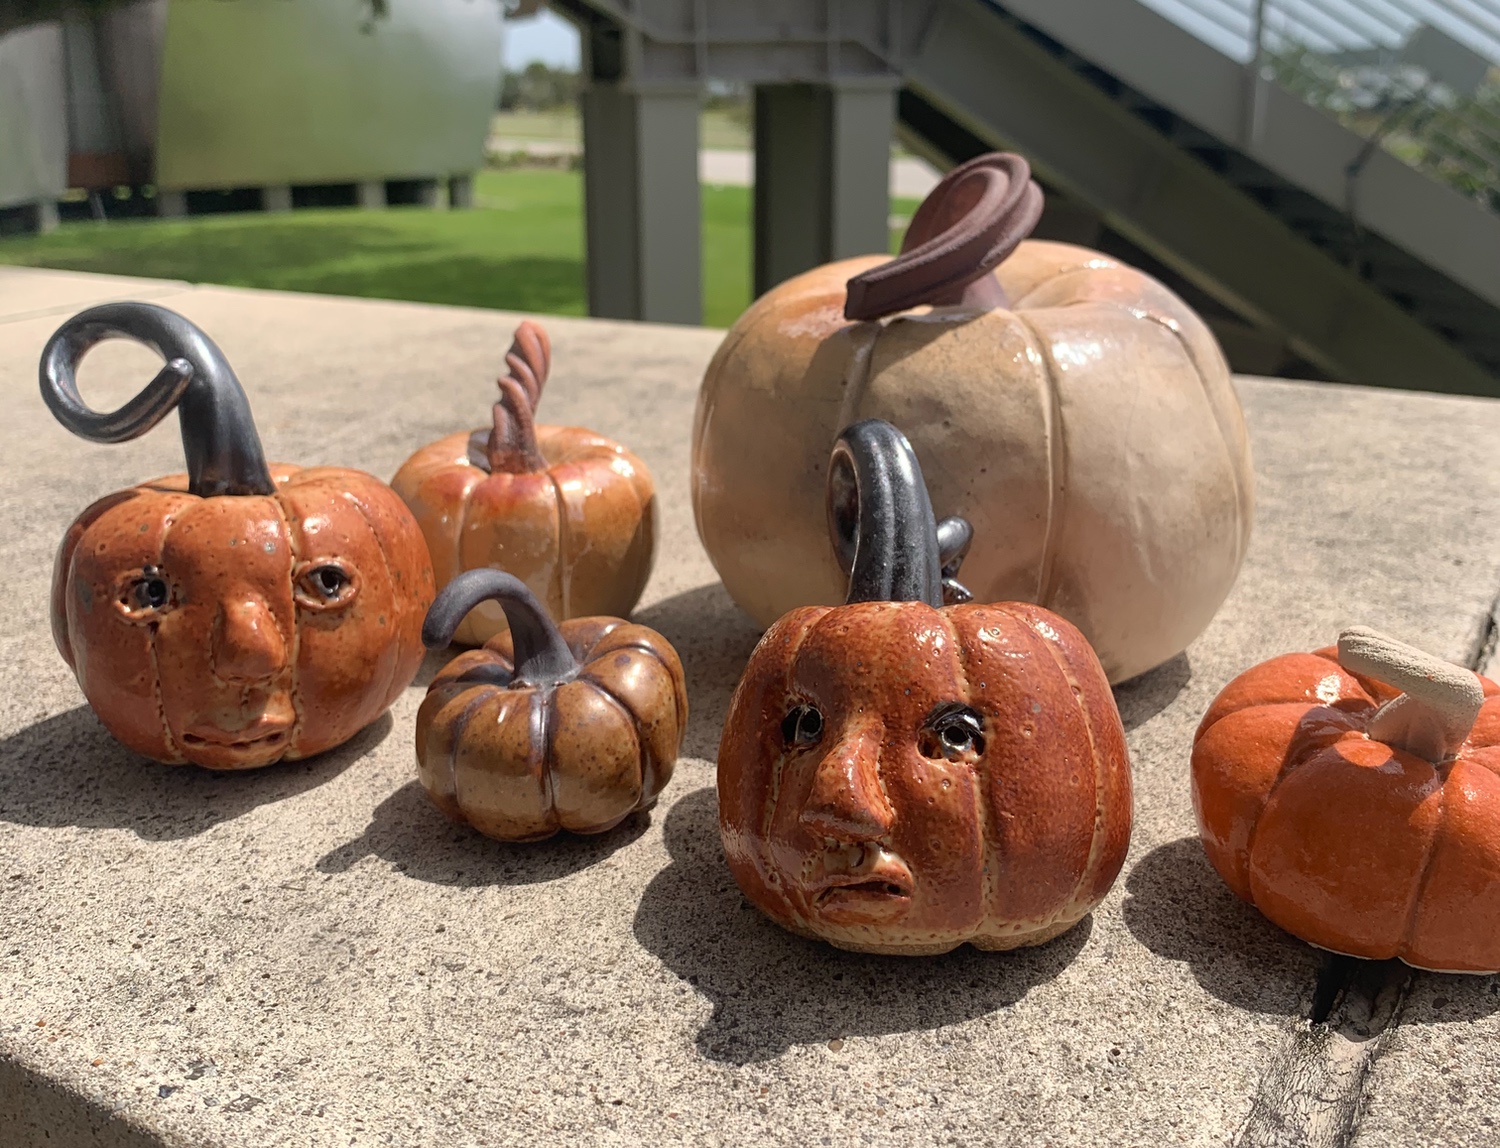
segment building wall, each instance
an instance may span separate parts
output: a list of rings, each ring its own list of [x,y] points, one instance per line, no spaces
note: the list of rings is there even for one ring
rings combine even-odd
[[[478,168],[501,77],[502,15],[499,0],[390,0],[388,18],[371,20],[367,8],[350,0],[237,0],[233,3],[171,0],[167,13],[157,122],[156,183],[165,189],[325,183],[460,173]]]
[[[54,200],[66,189],[67,123],[62,42],[59,25],[47,24],[0,36],[0,208],[44,199]]]

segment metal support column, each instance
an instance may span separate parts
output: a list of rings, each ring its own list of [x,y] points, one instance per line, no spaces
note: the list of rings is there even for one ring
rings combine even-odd
[[[589,311],[592,316],[692,324],[702,322],[698,147],[699,96],[696,88],[638,89],[619,84],[595,82],[582,93],[587,288]]]
[[[888,250],[890,144],[895,112],[895,89],[887,80],[861,83],[759,85],[754,92],[754,289],[757,296],[784,280],[830,260]]]

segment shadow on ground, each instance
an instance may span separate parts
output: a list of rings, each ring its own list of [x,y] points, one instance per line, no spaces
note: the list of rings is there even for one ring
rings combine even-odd
[[[505,843],[487,838],[470,827],[452,822],[435,807],[417,780],[399,788],[372,812],[370,823],[361,836],[323,856],[315,866],[325,874],[344,874],[365,857],[378,856],[409,877],[437,884],[464,887],[531,884],[554,880],[590,867],[639,837],[649,825],[650,812],[636,813],[610,831],[596,835],[576,835],[564,832],[543,842]]]
[[[672,643],[682,660],[689,692],[690,716],[681,754],[714,762],[731,695],[762,631],[733,602],[721,583],[715,582],[676,595],[635,614],[633,620],[657,630]]]
[[[88,707],[82,706],[33,724],[0,741],[0,821],[33,826],[129,829],[148,840],[173,840],[194,836],[261,806],[290,798],[323,784],[378,746],[393,729],[389,712],[336,749],[307,760],[242,771],[214,771],[192,766],[162,766],[128,750],[109,735]]]
[[[741,1064],[772,1059],[791,1047],[843,1037],[928,1030],[974,1018],[1014,1005],[1032,988],[1055,978],[1074,958],[1091,935],[1091,917],[1048,945],[1006,953],[983,953],[966,946],[942,956],[917,959],[852,954],[786,932],[761,915],[740,894],[724,862],[719,840],[715,792],[707,787],[686,795],[667,812],[663,835],[673,861],[646,888],[633,925],[637,940],[713,1005],[713,1013],[696,1039],[700,1053],[711,1060]]]
[[[1326,1015],[1333,1000],[1315,1003],[1314,994],[1332,992],[1338,985],[1374,983],[1414,977],[1399,1023],[1442,1023],[1473,1020],[1500,1011],[1500,977],[1434,973],[1413,970],[1397,961],[1364,961],[1328,953],[1286,933],[1232,893],[1209,864],[1197,837],[1186,837],[1154,849],[1129,871],[1123,908],[1125,923],[1134,936],[1160,957],[1187,963],[1202,988],[1221,1001],[1250,1011],[1309,1016],[1314,1010]]]
[[[1188,655],[1184,652],[1155,668],[1114,687],[1114,696],[1126,731],[1132,731],[1168,707],[1191,681],[1192,671]]]
[[[1128,871],[1123,913],[1125,923],[1135,938],[1161,958],[1187,963],[1197,982],[1212,996],[1238,1008],[1261,1013],[1306,1016],[1324,955],[1272,925],[1258,911],[1235,896],[1212,868],[1197,837],[1185,837],[1153,849]]]

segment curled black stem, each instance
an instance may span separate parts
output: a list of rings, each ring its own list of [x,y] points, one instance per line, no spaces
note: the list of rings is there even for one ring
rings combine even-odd
[[[490,599],[498,602],[505,613],[514,647],[514,682],[519,685],[547,686],[573,680],[581,669],[548,612],[527,586],[513,575],[491,568],[479,568],[460,573],[437,595],[424,620],[422,639],[427,648],[440,649],[449,645],[460,622],[477,605]]]
[[[965,519],[947,518],[939,529],[917,458],[904,434],[888,422],[872,418],[847,427],[837,438],[830,462],[827,497],[830,530],[839,564],[849,575],[848,603],[871,601],[920,601],[937,608],[945,604],[945,588],[965,554],[972,531]]]
[[[68,319],[49,339],[39,363],[42,396],[57,419],[72,432],[93,442],[119,443],[144,435],[174,409],[178,409],[191,493],[201,496],[272,494],[275,489],[243,389],[220,349],[195,325],[177,313],[146,302],[118,302],[90,308]],[[77,389],[76,372],[82,357],[99,342],[120,336],[145,344],[168,362],[140,394],[113,412],[100,413],[87,406]]]

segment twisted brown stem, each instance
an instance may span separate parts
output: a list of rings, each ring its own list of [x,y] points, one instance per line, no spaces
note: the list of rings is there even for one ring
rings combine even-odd
[[[534,414],[550,370],[550,341],[544,329],[532,320],[525,320],[518,326],[505,360],[510,374],[497,380],[501,394],[493,409],[493,426],[485,447],[490,473],[529,473],[545,469],[546,463],[537,445]]]
[[[851,320],[873,320],[919,305],[960,304],[986,310],[1008,305],[993,271],[1034,228],[1041,215],[1044,196],[1030,176],[1029,164],[1014,153],[994,153],[978,157],[954,169],[930,192],[913,217],[898,257],[848,280],[844,315]]]

